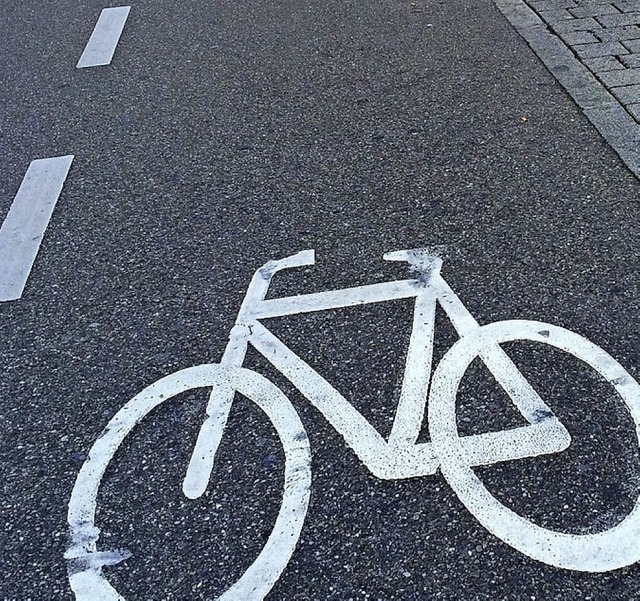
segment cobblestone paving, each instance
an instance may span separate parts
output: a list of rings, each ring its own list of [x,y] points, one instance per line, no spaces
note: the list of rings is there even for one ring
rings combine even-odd
[[[620,102],[635,119],[640,123],[640,0],[623,0],[608,2],[589,0],[524,0],[567,45],[581,61]]]

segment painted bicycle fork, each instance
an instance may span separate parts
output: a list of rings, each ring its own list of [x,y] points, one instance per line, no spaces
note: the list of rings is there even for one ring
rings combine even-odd
[[[401,479],[436,473],[440,462],[431,443],[417,443],[427,405],[431,374],[436,306],[439,302],[461,338],[479,331],[479,325],[440,274],[442,260],[421,250],[399,251],[383,255],[386,260],[407,262],[418,277],[409,280],[388,282],[338,290],[265,300],[273,275],[284,269],[314,265],[314,250],[306,250],[280,260],[268,262],[254,274],[232,330],[221,363],[228,367],[242,367],[249,343],[280,371],[326,418],[374,475],[383,479]],[[386,440],[339,392],[260,323],[261,319],[313,312],[387,301],[415,297],[413,321],[399,403],[390,435]],[[568,447],[571,439],[567,431],[496,342],[487,339],[479,355],[511,398],[528,425],[504,431],[487,433],[458,438],[459,450],[469,466],[482,465],[562,451]],[[183,484],[184,495],[196,499],[206,490],[214,463],[214,458],[227,422],[235,393],[232,388],[221,385],[212,390],[207,407],[207,417],[200,430]]]

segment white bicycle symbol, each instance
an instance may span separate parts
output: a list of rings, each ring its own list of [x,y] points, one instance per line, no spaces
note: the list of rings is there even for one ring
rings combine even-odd
[[[308,250],[264,265],[254,274],[220,363],[191,367],[162,378],[135,396],[112,418],[90,451],[71,494],[68,516],[72,543],[66,554],[70,583],[78,601],[123,599],[102,573],[102,566],[116,564],[129,554],[97,550],[99,532],[95,520],[98,489],[106,468],[127,435],[152,409],[188,389],[211,388],[207,409],[183,484],[184,495],[195,499],[205,491],[236,391],[256,403],[272,422],[285,450],[284,496],[273,531],[254,563],[219,599],[264,599],[287,565],[298,541],[308,506],[311,481],[311,454],[306,432],[292,404],[274,384],[259,374],[242,367],[249,343],[253,346],[305,396],[343,437],[362,462],[377,478],[398,479],[434,474],[438,468],[469,511],[490,532],[529,557],[560,568],[592,572],[610,571],[640,561],[640,498],[626,518],[608,530],[594,534],[569,534],[545,529],[520,516],[499,502],[475,475],[472,467],[564,451],[572,442],[568,432],[499,345],[508,341],[527,340],[555,346],[583,361],[611,383],[628,408],[640,436],[640,386],[616,360],[583,337],[563,328],[535,321],[509,320],[480,327],[439,273],[443,261],[420,250],[386,253],[385,260],[408,262],[418,276],[413,279],[265,300],[272,277],[279,270],[315,264],[314,251]],[[266,328],[260,320],[405,298],[415,298],[413,325],[400,397],[390,436],[386,439],[329,383]],[[463,375],[474,358],[481,358],[529,424],[506,431],[459,437],[456,423],[456,394]],[[439,302],[460,336],[431,375],[435,312]],[[428,421],[431,443],[416,443],[429,399]]]

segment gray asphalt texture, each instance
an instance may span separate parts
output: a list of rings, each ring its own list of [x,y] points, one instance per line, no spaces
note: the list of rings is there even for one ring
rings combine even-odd
[[[381,261],[385,250],[437,246],[445,257],[442,274],[480,323],[519,318],[550,322],[580,333],[611,353],[634,377],[640,377],[639,184],[489,0],[338,2],[334,0],[177,2],[136,0],[111,66],[77,71],[75,66],[103,5],[95,0],[4,4],[0,18],[0,215],[5,215],[31,159],[73,153],[75,159],[22,299],[0,305],[0,513],[0,599],[72,599],[66,576],[67,506],[76,475],[94,440],[116,410],[147,385],[180,368],[219,360],[251,274],[265,261],[315,247],[317,266],[281,274],[273,281],[273,297],[403,278],[407,269]],[[251,354],[245,364],[272,378],[292,400],[309,434],[313,453],[313,493],[298,550],[268,599],[639,599],[640,566],[597,575],[560,570],[529,559],[486,532],[461,503],[440,475],[387,483],[372,477],[316,410],[261,358]],[[107,571],[127,599],[214,599],[252,563],[276,517],[283,456],[266,418],[248,400],[238,400],[210,490],[195,503],[182,496],[180,484],[207,398],[200,393],[160,407],[137,428],[104,479],[98,516],[105,546],[131,549],[133,557]],[[541,525],[579,533],[608,528],[627,514],[640,490],[640,460],[633,425],[613,390],[565,354],[532,344],[514,343],[506,349],[568,428],[577,444],[561,454],[477,470],[497,498]],[[388,433],[400,385],[412,308],[403,302],[272,321],[271,328],[352,401],[384,433]],[[474,364],[462,383],[458,418],[462,434],[497,430],[522,420],[481,367]],[[435,357],[442,356],[456,337],[440,315]]]

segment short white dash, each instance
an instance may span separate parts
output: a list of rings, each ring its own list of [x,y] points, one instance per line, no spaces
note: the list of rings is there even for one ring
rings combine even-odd
[[[0,302],[20,299],[40,245],[71,165],[74,155],[57,157],[35,160],[30,164],[5,220],[0,228]]]
[[[110,64],[118,42],[123,30],[131,7],[129,6],[124,6],[120,7],[105,8],[101,13],[92,34],[78,63],[77,68],[89,67]]]

